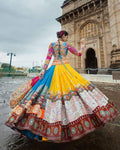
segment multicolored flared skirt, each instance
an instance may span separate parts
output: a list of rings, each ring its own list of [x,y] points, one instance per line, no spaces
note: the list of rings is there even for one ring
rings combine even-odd
[[[118,114],[118,110],[114,107],[107,97],[96,87],[92,83],[85,79],[74,69],[72,67],[69,63],[65,63],[66,67],[62,64],[56,65],[52,65],[46,72],[43,79],[41,79],[37,76],[21,86],[13,92],[10,101],[10,106],[13,108],[8,119],[4,124],[8,126],[19,133],[32,139],[36,139],[39,141],[66,142],[81,138],[83,136],[95,130],[99,127],[102,127],[107,121],[111,121]]]

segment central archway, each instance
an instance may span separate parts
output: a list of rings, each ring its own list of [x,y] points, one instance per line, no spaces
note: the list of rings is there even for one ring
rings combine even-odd
[[[86,69],[86,73],[89,74],[97,74],[98,70],[97,68],[98,68],[97,60],[96,55],[94,49],[90,48],[89,48],[86,53],[85,65]]]

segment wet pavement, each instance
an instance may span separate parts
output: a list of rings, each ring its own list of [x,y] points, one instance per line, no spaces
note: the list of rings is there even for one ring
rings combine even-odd
[[[0,150],[51,150],[100,150],[120,150],[120,113],[117,117],[113,122],[108,122],[104,127],[97,130],[91,133],[90,133],[83,137],[78,140],[71,142],[67,143],[55,144],[57,143],[42,142],[42,143],[32,140],[29,139],[20,135],[6,126],[4,124],[8,117],[10,112],[9,101],[11,93],[20,86],[24,83],[28,81],[30,78],[24,77],[17,77],[13,78],[9,77],[3,77],[1,78],[0,79]],[[109,99],[113,101],[118,110],[120,110],[120,84],[94,83],[96,82],[92,83],[101,90]]]

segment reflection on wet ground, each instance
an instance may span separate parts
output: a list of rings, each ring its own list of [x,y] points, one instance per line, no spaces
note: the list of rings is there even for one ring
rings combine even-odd
[[[14,78],[8,77],[3,77],[1,78],[0,79],[0,150],[49,150],[47,149],[54,150],[82,150],[120,150],[120,115],[112,122],[106,124],[105,127],[88,134],[80,139],[69,143],[61,143],[61,144],[46,142],[42,142],[42,143],[32,140],[29,139],[20,135],[6,126],[4,124],[8,117],[10,112],[9,102],[10,96],[14,90],[29,80],[30,80],[30,78],[24,77],[18,77]],[[120,99],[119,95],[120,91],[120,85],[118,85],[112,84],[94,83],[101,91],[113,101],[119,110],[120,110]]]

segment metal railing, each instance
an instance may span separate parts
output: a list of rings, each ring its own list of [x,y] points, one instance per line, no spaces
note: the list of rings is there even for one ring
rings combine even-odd
[[[96,74],[101,73],[99,74],[103,73],[108,74],[112,74],[112,71],[120,71],[120,68],[114,68],[116,69],[108,68],[86,68],[82,69],[75,69],[78,70],[80,72],[84,72],[88,74]]]

